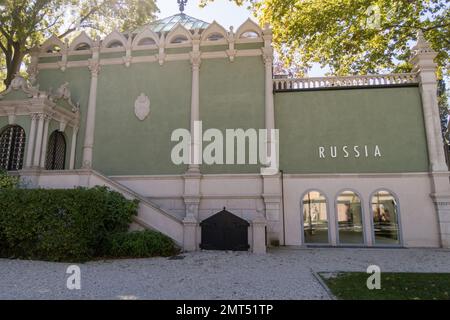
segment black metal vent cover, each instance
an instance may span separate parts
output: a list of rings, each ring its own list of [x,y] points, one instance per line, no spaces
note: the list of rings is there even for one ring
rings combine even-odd
[[[249,249],[248,238],[248,228],[250,225],[247,221],[229,212],[224,209],[200,223],[202,240],[200,247],[201,249],[210,250],[223,250],[242,251],[246,251]]]

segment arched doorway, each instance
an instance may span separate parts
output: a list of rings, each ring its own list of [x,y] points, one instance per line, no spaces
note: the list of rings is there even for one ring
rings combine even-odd
[[[23,166],[23,162],[25,147],[26,138],[25,131],[23,128],[17,125],[9,125],[0,132],[0,168],[6,170],[20,170]]]
[[[58,131],[54,131],[50,136],[48,146],[46,158],[46,162],[45,166],[46,170],[63,170],[65,166],[66,148],[66,141],[63,133]]]
[[[345,190],[339,194],[336,200],[336,215],[338,231],[338,244],[364,244],[364,227],[362,210],[361,199],[357,193],[351,190]]]
[[[303,233],[305,244],[329,244],[328,216],[327,209],[327,201],[324,195],[319,190],[309,190],[304,196],[302,200],[303,220]]]
[[[373,224],[373,231],[374,243],[377,245],[397,245],[401,244],[399,221],[398,202],[395,196],[389,190],[378,190],[371,196],[371,205]]]

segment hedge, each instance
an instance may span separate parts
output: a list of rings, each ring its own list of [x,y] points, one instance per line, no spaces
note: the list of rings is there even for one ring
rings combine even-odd
[[[171,256],[177,254],[179,250],[171,239],[164,235],[158,232],[149,230],[139,231],[118,233],[110,235],[105,243],[104,254],[105,255],[111,258],[124,258],[128,257],[137,258],[141,258],[157,256]]]
[[[20,180],[18,176],[9,176],[5,170],[1,168],[0,169],[0,190],[3,189],[14,189],[18,187],[20,182]]]
[[[39,259],[53,261],[86,261],[101,254],[106,245],[105,241],[113,234],[127,232],[133,216],[137,214],[138,202],[125,199],[121,194],[109,190],[105,187],[96,187],[91,189],[80,188],[67,190],[26,189],[0,189],[0,256],[10,258]]]

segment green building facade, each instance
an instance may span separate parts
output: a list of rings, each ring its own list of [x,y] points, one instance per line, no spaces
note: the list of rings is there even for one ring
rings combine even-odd
[[[207,23],[183,14],[179,14],[142,27],[132,33],[124,34],[114,31],[103,39],[92,39],[83,32],[68,43],[53,36],[33,51],[28,81],[18,76],[0,98],[0,166],[11,171],[18,171],[31,187],[70,187],[103,184],[141,201],[140,212],[132,228],[155,228],[175,239],[187,250],[196,250],[204,245],[200,223],[226,207],[227,211],[249,222],[248,243],[253,252],[264,252],[269,245],[298,245],[425,246],[449,246],[448,174],[439,127],[435,94],[434,54],[426,42],[420,37],[412,61],[416,69],[410,74],[399,74],[297,79],[273,75],[272,31],[248,19],[236,30],[227,30],[215,22]],[[211,151],[212,143],[222,139],[225,146],[230,143],[226,130],[244,131],[245,163],[238,162],[238,138],[230,141],[234,157],[228,158],[229,149],[223,150],[222,160],[209,163],[203,158],[205,150],[218,159],[221,155]],[[177,130],[190,133],[192,139],[185,144],[190,161],[198,154],[201,161],[178,163],[173,158],[173,149],[185,142],[172,137]],[[270,153],[276,170],[264,172],[260,155],[265,145],[276,148]],[[264,129],[277,134],[261,144],[261,138],[266,137]],[[201,123],[200,140],[195,140],[195,128]],[[250,162],[257,149],[258,163]]]

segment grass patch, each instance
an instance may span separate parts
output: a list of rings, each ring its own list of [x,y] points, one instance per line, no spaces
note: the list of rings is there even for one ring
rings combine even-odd
[[[370,274],[359,272],[346,272],[328,276],[330,273],[323,273],[319,274],[331,291],[338,299],[349,300],[450,300],[450,273],[381,273],[381,289],[377,290],[369,290],[365,284]]]

